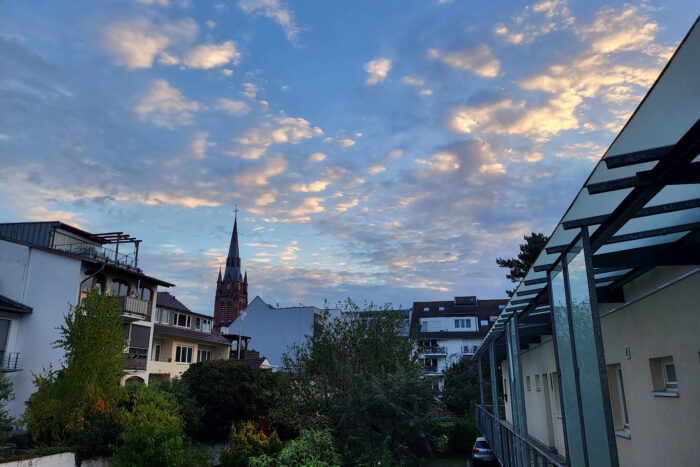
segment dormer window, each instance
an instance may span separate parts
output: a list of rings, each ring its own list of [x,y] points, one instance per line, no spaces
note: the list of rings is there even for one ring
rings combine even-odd
[[[176,326],[190,328],[191,326],[191,318],[189,315],[180,313],[175,313],[175,316],[174,323]]]

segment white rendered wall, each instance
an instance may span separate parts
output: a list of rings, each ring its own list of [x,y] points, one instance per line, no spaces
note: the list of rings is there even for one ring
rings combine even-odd
[[[32,373],[40,373],[52,363],[54,369],[60,368],[63,355],[61,349],[54,349],[52,344],[58,337],[57,327],[63,323],[65,314],[69,311],[69,304],[74,305],[77,299],[81,260],[36,249],[10,242],[0,240],[0,293],[33,308],[33,313],[22,316],[12,324],[17,327],[17,334],[13,336],[15,348],[7,350],[21,352],[22,371],[7,374],[13,385],[15,399],[9,406],[11,415],[17,417],[24,412],[25,402],[36,389],[32,382]]]
[[[272,366],[282,366],[282,354],[288,351],[288,347],[294,344],[303,344],[306,340],[305,336],[313,333],[314,311],[312,307],[281,309],[271,309],[257,296],[248,306],[245,311],[245,317],[242,322],[242,335],[251,337],[248,348],[259,352],[261,357],[266,357]],[[230,334],[239,334],[241,315],[228,328]]]

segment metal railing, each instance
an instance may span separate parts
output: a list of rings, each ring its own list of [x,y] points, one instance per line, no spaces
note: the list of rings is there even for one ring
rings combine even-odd
[[[122,313],[126,313],[137,316],[140,319],[147,321],[151,321],[151,316],[152,302],[149,301],[127,296],[120,296],[119,300],[121,307]]]
[[[510,425],[500,420],[496,420],[494,416],[479,405],[475,405],[475,410],[477,427],[486,439],[494,453],[503,467],[547,467],[551,466],[558,467],[568,466],[568,462],[556,454],[548,453],[535,444],[532,440],[525,438],[514,432]]]
[[[10,352],[0,351],[0,369],[3,373],[8,372],[21,371],[21,354],[18,352]]]
[[[53,246],[55,249],[70,253],[79,256],[100,261],[110,261],[131,268],[137,268],[138,264],[134,255],[118,253],[114,250],[97,245],[88,243],[77,243],[73,244],[62,244]]]
[[[444,374],[444,370],[438,370],[438,368],[436,367],[422,367],[422,372],[424,376],[435,376]]]
[[[147,367],[147,354],[143,353],[138,353],[132,352],[130,353],[124,353],[124,368],[130,370],[145,370]]]
[[[444,346],[435,346],[433,347],[426,347],[422,348],[420,352],[424,355],[445,355],[447,354],[446,347]]]

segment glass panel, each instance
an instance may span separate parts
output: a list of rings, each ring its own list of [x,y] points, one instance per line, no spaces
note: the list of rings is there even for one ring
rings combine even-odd
[[[570,293],[571,314],[579,376],[581,406],[586,434],[586,441],[589,464],[597,466],[606,466],[611,465],[610,453],[608,448],[608,438],[604,398],[608,398],[608,391],[603,391],[603,378],[607,378],[605,371],[601,371],[598,359],[598,352],[602,352],[602,343],[597,341],[594,330],[594,313],[591,302],[586,264],[582,241],[580,241],[566,254]]]
[[[572,465],[584,465],[584,459],[582,429],[580,421],[573,356],[571,350],[571,335],[570,335],[564,275],[561,264],[557,264],[551,274],[552,310],[553,323],[556,330],[556,342],[560,373],[561,389],[561,401],[563,405],[567,438],[567,453]]]
[[[130,347],[142,349],[146,349],[149,347],[150,339],[150,328],[145,326],[135,325],[135,323],[132,327],[131,332]]]
[[[4,353],[6,349],[7,342],[11,321],[6,319],[0,319],[0,352]]]

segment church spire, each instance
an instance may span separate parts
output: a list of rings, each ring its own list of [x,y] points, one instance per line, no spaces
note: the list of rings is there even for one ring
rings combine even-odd
[[[231,280],[235,282],[241,282],[241,275],[240,268],[241,262],[239,254],[237,222],[237,214],[238,210],[236,206],[235,211],[236,215],[232,234],[230,244],[223,280],[230,276]]]
[[[222,281],[222,273],[221,268],[220,266],[218,274],[218,278],[217,283],[221,283]]]

